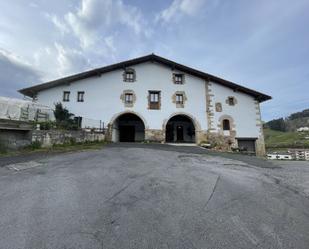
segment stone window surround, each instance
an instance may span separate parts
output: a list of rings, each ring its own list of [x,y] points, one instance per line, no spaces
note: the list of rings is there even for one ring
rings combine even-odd
[[[172,102],[176,104],[176,108],[184,108],[185,104],[186,100],[187,102],[187,97],[184,91],[176,91],[172,96]],[[183,97],[183,103],[177,103],[176,100],[176,95],[182,95]]]
[[[126,82],[135,82],[136,80],[136,73],[135,69],[131,68],[125,68],[123,74],[123,81]],[[133,73],[133,79],[129,79],[126,77],[127,73]]]
[[[237,103],[237,99],[233,96],[228,96],[225,102],[227,102],[225,103],[231,106],[235,106]],[[230,98],[234,99],[233,100],[233,104],[230,103]]]
[[[172,79],[174,84],[183,85],[185,82],[185,74],[180,72],[179,73],[175,72],[174,74],[173,72],[173,76]],[[176,76],[179,76],[177,75],[181,75],[182,80],[180,81],[176,81]]]
[[[222,112],[222,103],[220,102],[216,102],[215,104],[215,108],[216,112]]]
[[[136,102],[136,96],[134,91],[132,90],[127,89],[129,90],[124,90],[122,94],[120,95],[120,99],[121,99],[125,106],[126,107],[133,107],[135,102]],[[131,103],[125,101],[125,95],[128,94],[132,94],[132,102],[129,102]]]
[[[224,119],[222,120],[222,124],[223,130],[227,131],[226,130],[230,131],[231,129],[230,124],[230,120],[228,119]]]
[[[148,90],[148,94],[147,98],[148,104],[148,108],[146,109],[153,110],[160,110],[161,108],[161,91],[157,90]],[[158,104],[158,108],[151,108],[150,104],[151,106],[150,97],[151,93],[158,93],[159,95]]]
[[[236,126],[234,120],[231,116],[227,115],[223,115],[219,118],[219,122],[217,126],[219,129],[220,127],[220,133],[223,133],[224,129],[223,131],[223,120],[229,120],[230,124],[230,131],[232,136],[232,133],[235,133],[235,130]]]

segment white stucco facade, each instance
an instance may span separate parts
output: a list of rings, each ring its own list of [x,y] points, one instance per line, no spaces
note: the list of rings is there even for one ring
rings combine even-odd
[[[92,77],[69,84],[52,88],[42,91],[37,94],[37,101],[46,105],[53,106],[55,102],[60,102],[77,116],[85,117],[91,119],[102,120],[106,125],[119,114],[129,111],[133,111],[143,117],[146,121],[146,128],[151,129],[162,129],[163,122],[172,115],[179,112],[188,114],[198,120],[202,130],[207,130],[206,104],[205,93],[205,81],[197,77],[186,74],[184,85],[174,84],[172,79],[174,71],[169,68],[157,63],[148,62],[146,63],[137,65],[133,67],[136,73],[136,81],[132,82],[123,82],[123,70],[116,70],[97,77]],[[160,110],[148,110],[148,91],[151,90],[161,91],[161,106]],[[124,90],[133,90],[136,96],[136,101],[133,107],[129,108],[125,106],[120,97]],[[184,91],[187,98],[183,108],[177,108],[176,104],[172,103],[172,96],[177,91]],[[77,102],[77,91],[85,91],[84,102]],[[63,95],[63,91],[70,91],[70,102],[62,102]]]
[[[257,102],[254,98],[248,95],[244,94],[240,92],[236,92],[231,89],[217,84],[212,82],[210,87],[211,93],[215,96],[212,96],[213,107],[211,107],[214,114],[213,120],[214,122],[214,131],[219,132],[220,130],[219,126],[221,126],[220,119],[223,116],[229,116],[233,121],[235,128],[236,133],[236,137],[245,137],[258,138],[260,134],[260,129],[257,123],[260,122],[260,117],[258,113],[256,108]],[[235,98],[237,103],[231,107],[226,101],[229,96]],[[215,103],[222,103],[222,111],[218,113],[215,109]]]
[[[68,110],[76,116],[82,117],[82,126],[99,127],[100,121],[104,123],[104,127],[109,129],[110,141],[119,141],[119,128],[126,121],[117,122],[123,114],[130,113],[136,115],[141,119],[144,125],[144,135],[141,125],[136,124],[135,140],[140,141],[144,140],[167,141],[167,133],[169,120],[178,115],[189,119],[182,119],[173,122],[175,129],[168,135],[175,136],[181,135],[183,140],[199,142],[212,141],[221,148],[237,147],[237,141],[244,145],[252,140],[260,155],[265,153],[259,104],[260,93],[242,87],[233,83],[230,87],[228,82],[223,84],[216,78],[212,79],[206,74],[170,61],[166,62],[164,58],[151,55],[145,61],[137,63],[123,64],[105,72],[90,75],[86,77],[65,81],[66,78],[61,79],[61,84],[40,88],[34,87],[22,90],[30,96],[35,88],[35,96],[37,101],[42,104],[53,107],[55,103],[61,102]],[[160,91],[160,109],[151,109],[149,106],[149,91]],[[123,73],[129,69],[135,72],[134,82],[124,82]],[[125,105],[123,97],[126,92],[134,93],[134,102],[129,105]],[[183,105],[176,105],[175,96],[180,93],[184,94],[184,101]],[[175,84],[173,74],[180,74],[184,76],[182,84]],[[77,92],[84,92],[84,102],[77,102]],[[69,101],[63,101],[63,94],[66,90],[71,93]],[[229,124],[229,129],[224,128],[223,123],[228,120]],[[228,98],[233,98],[233,104],[229,103]],[[137,120],[130,120],[131,124],[135,124]],[[261,94],[266,100],[269,96]],[[194,133],[190,132],[193,127]]]

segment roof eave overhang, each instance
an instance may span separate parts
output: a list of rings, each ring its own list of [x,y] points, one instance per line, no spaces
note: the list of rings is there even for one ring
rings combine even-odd
[[[20,93],[33,98],[40,91],[77,81],[91,77],[99,76],[103,74],[114,70],[128,67],[149,61],[152,62],[158,62],[172,68],[172,69],[182,71],[192,75],[206,80],[215,82],[232,89],[252,96],[259,102],[263,102],[271,99],[271,96],[264,94],[223,79],[200,71],[183,65],[164,58],[153,54],[118,63],[104,67],[88,71],[59,79],[19,90]]]

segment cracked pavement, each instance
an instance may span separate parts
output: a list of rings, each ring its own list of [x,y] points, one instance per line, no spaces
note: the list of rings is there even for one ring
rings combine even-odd
[[[163,146],[139,146],[114,144],[99,150],[69,153],[35,158],[25,164],[10,159],[7,166],[3,159],[0,171],[0,248],[11,249],[72,249],[83,248],[87,249],[98,248],[175,248],[179,249],[200,248],[227,248],[231,249],[266,248],[309,248],[309,200],[304,192],[297,190],[287,181],[282,180],[284,173],[280,166],[265,168],[257,168],[258,160],[252,166],[247,159],[242,161],[216,155],[198,150],[197,154],[190,148],[178,148]]]

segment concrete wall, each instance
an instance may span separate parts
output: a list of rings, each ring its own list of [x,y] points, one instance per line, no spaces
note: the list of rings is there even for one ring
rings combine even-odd
[[[13,150],[17,149],[30,145],[31,141],[31,131],[23,130],[16,130],[0,129],[0,140],[1,146],[8,149]]]
[[[76,142],[98,141],[104,141],[105,137],[104,134],[100,133],[92,132],[88,132],[81,130],[76,131],[54,130],[36,130],[32,131],[32,142],[39,141],[42,145],[42,147],[49,147],[55,144],[63,144],[68,143],[73,141]]]

